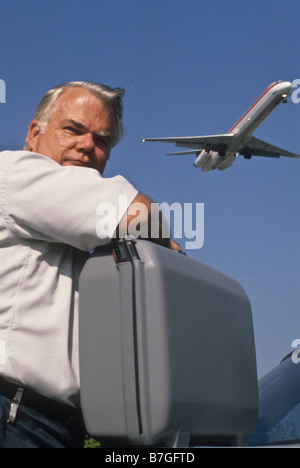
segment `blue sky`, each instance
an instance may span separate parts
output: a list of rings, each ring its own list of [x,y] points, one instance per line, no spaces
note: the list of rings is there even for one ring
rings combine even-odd
[[[41,97],[49,88],[68,80],[91,80],[125,88],[125,138],[113,152],[106,176],[120,173],[129,179],[138,189],[158,202],[205,203],[205,242],[201,249],[187,252],[194,258],[233,277],[241,283],[252,302],[259,376],[266,372],[291,350],[292,340],[300,338],[299,294],[300,264],[300,239],[299,204],[300,160],[253,158],[249,161],[239,158],[228,170],[203,173],[193,167],[193,156],[168,157],[164,154],[175,149],[172,145],[140,142],[145,137],[203,135],[227,132],[270,83],[279,80],[293,81],[300,78],[299,59],[300,46],[299,37],[300,0],[18,0],[0,0],[0,78],[6,82],[6,103],[0,104],[1,134],[0,149],[22,149],[30,120]],[[300,105],[290,101],[280,107],[254,132],[257,137],[296,153],[300,153]]]

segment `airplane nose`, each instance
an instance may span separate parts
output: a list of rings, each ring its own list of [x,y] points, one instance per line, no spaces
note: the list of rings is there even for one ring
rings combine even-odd
[[[289,82],[284,82],[282,85],[282,96],[283,98],[287,98],[290,94],[292,89],[292,84]]]
[[[290,94],[291,94],[292,86],[290,83],[286,86],[286,88],[283,93],[282,95],[283,101],[283,103],[287,103],[287,99]]]

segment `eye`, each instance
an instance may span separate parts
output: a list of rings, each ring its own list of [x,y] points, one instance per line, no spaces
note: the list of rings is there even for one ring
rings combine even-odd
[[[110,139],[102,137],[96,137],[95,139],[95,143],[98,147],[102,147],[106,148],[109,147],[110,141]]]
[[[77,135],[81,133],[80,132],[76,127],[69,126],[67,126],[63,128],[64,131],[68,133],[73,135]]]

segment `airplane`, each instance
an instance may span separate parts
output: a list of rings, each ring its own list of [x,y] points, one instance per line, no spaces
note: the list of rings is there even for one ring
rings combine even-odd
[[[287,102],[287,97],[291,94],[292,85],[290,82],[276,81],[270,85],[258,99],[226,134],[204,136],[159,138],[143,138],[143,142],[150,141],[158,142],[175,143],[175,146],[182,147],[193,148],[192,150],[174,153],[168,153],[168,155],[178,155],[197,154],[194,163],[195,168],[201,167],[202,171],[210,171],[216,169],[223,170],[229,168],[237,158],[238,154],[243,155],[245,159],[249,159],[253,156],[262,156],[276,158],[282,156],[300,159],[300,155],[295,154],[269,144],[259,139],[252,136],[255,129],[278,107],[281,102]]]

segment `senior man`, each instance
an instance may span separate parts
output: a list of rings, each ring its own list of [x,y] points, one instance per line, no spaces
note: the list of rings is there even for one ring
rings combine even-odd
[[[78,278],[88,252],[97,247],[109,243],[111,238],[127,231],[131,221],[139,215],[139,226],[147,225],[147,233],[151,233],[151,200],[137,191],[127,180],[120,176],[109,178],[102,177],[111,149],[122,137],[122,104],[123,90],[88,82],[69,82],[50,90],[43,98],[29,127],[25,151],[4,151],[0,153],[0,177],[1,185],[0,250],[1,292],[0,315],[0,448],[73,448],[82,446],[84,431],[79,402],[78,325]],[[114,221],[99,234],[97,208],[103,203],[110,203],[114,208]],[[170,248],[179,249],[168,237],[164,238],[160,227],[158,237],[152,240]],[[146,209],[141,219],[140,202]]]

